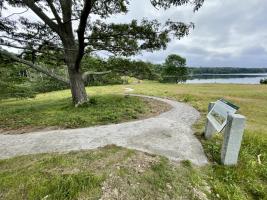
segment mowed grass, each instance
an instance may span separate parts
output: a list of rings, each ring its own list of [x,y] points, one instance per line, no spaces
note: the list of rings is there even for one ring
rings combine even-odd
[[[194,196],[192,192],[199,181],[197,173],[199,169],[194,169],[191,165],[186,162],[180,166],[174,167],[166,158],[145,154],[140,152],[110,145],[103,148],[89,151],[71,152],[67,154],[44,154],[25,156],[0,161],[0,199],[6,200],[23,199],[31,200],[42,199],[50,200],[99,199],[105,200],[116,199],[177,199],[181,197],[185,199],[193,199]],[[194,185],[186,185],[189,181],[194,183]]]
[[[133,88],[135,93],[165,97],[188,103],[200,111],[202,116],[198,123],[194,127],[197,135],[201,141],[211,164],[203,167],[192,166],[190,162],[186,161],[179,165],[173,164],[166,159],[151,156],[135,151],[123,149],[116,147],[110,147],[93,151],[78,152],[61,155],[55,154],[46,154],[31,156],[26,156],[0,161],[0,199],[8,199],[15,196],[21,199],[37,199],[49,195],[46,199],[88,199],[101,196],[107,199],[116,199],[116,195],[120,195],[121,199],[200,199],[204,196],[210,199],[267,199],[267,87],[263,85],[204,84],[192,85],[162,84],[154,82],[145,82],[141,84],[127,86]],[[208,103],[223,97],[240,106],[239,112],[247,117],[247,122],[240,153],[239,161],[237,166],[228,167],[220,165],[220,150],[222,142],[222,134],[217,134],[211,141],[203,140],[203,133]],[[87,91],[93,96],[97,94],[101,96],[122,93],[126,86],[118,85],[119,86],[91,87]],[[83,176],[75,175],[65,175],[62,165],[54,162],[59,156],[62,163],[68,163],[67,169],[72,169],[80,165],[79,172]],[[42,174],[44,169],[40,163],[44,158],[51,161],[50,169],[54,172],[47,177]],[[83,159],[93,159],[100,164],[96,166],[108,166],[111,161],[113,167],[101,168],[96,167],[75,157],[82,154]],[[63,91],[44,94],[51,102],[56,98],[52,96],[68,92]],[[9,100],[8,105],[13,103],[22,108],[27,100],[13,101]],[[125,160],[116,158],[117,152],[128,152]],[[101,152],[105,154],[111,151],[112,160],[97,156]],[[136,166],[134,163],[139,163],[134,170],[128,166]],[[77,183],[82,183],[83,187],[76,187]],[[72,195],[65,197],[72,191],[76,191]],[[50,184],[47,179],[56,181]],[[139,166],[145,166],[144,169],[139,170]],[[85,175],[91,178],[83,180]],[[62,183],[69,180],[74,183]],[[65,181],[57,182],[58,178]],[[88,183],[94,180],[92,186]],[[66,186],[61,190],[60,185]],[[39,181],[44,184],[35,184]],[[36,180],[27,185],[31,180]],[[34,195],[31,191],[37,191]],[[143,161],[148,160],[149,164]]]
[[[166,108],[165,104],[160,102],[146,99],[116,94],[101,94],[101,92],[95,93],[91,96],[88,105],[76,108],[72,104],[69,91],[62,91],[58,92],[39,94],[35,99],[11,100],[5,100],[0,103],[0,128],[3,131],[16,132],[30,131],[36,129],[40,129],[49,127],[54,128],[71,128],[84,127],[121,122],[138,119],[150,116]]]
[[[201,112],[202,116],[198,123],[195,126],[196,133],[203,145],[205,151],[211,162],[211,166],[205,167],[202,170],[203,179],[208,182],[212,189],[212,193],[209,195],[211,199],[267,199],[267,111],[267,85],[247,85],[217,84],[178,85],[170,84],[148,83],[143,85],[133,87],[137,93],[166,97],[189,103]],[[238,113],[245,115],[247,119],[246,128],[240,153],[239,162],[237,166],[227,167],[220,165],[220,153],[222,142],[222,134],[218,134],[210,141],[203,140],[203,134],[207,111],[208,103],[219,99],[224,98],[241,107]]]

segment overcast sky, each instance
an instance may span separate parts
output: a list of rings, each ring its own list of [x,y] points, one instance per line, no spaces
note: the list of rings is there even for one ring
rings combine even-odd
[[[133,58],[156,63],[163,63],[166,57],[170,54],[179,54],[187,59],[188,66],[227,67],[267,67],[267,0],[206,0],[203,6],[198,12],[194,13],[192,6],[185,6],[173,8],[166,11],[162,9],[158,10],[152,7],[149,0],[130,0],[130,11],[125,15],[118,15],[113,17],[108,21],[119,22],[128,22],[135,18],[140,20],[144,18],[153,19],[157,19],[164,23],[168,18],[174,21],[191,22],[195,23],[195,29],[186,37],[179,40],[174,40],[169,44],[167,49],[163,51],[158,51],[151,53],[145,52]],[[31,11],[28,16],[34,15]]]
[[[267,0],[206,0],[202,8],[198,12],[194,13],[192,7],[189,6],[176,8],[165,11],[156,9],[151,6],[150,1],[138,0],[132,0],[129,13],[125,16],[117,16],[111,21],[121,22],[130,20],[134,18],[141,19],[145,17],[152,19],[155,18],[161,21],[169,19],[186,22],[192,22],[196,25],[195,29],[191,31],[190,35],[180,40],[173,40],[168,46],[167,50],[150,53],[144,53],[136,58],[157,63],[163,62],[167,55],[174,53],[186,57],[189,66],[201,66],[251,67],[267,67]]]

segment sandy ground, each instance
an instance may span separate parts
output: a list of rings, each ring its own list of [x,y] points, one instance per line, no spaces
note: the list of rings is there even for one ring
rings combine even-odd
[[[198,111],[186,104],[161,98],[138,95],[144,97],[151,98],[162,101],[172,106],[171,110],[154,117],[147,119],[131,122],[86,128],[63,130],[59,130],[40,132],[28,133],[20,135],[0,135],[0,159],[10,158],[15,156],[39,153],[56,152],[66,152],[74,150],[88,149],[92,149],[110,144],[114,144],[120,146],[128,148],[140,150],[146,152],[165,156],[174,161],[189,160],[197,165],[203,165],[208,163],[207,159],[204,153],[200,142],[194,135],[191,126],[196,122],[200,115]]]

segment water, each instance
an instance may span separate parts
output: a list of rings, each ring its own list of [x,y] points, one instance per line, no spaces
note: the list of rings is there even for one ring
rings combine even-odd
[[[222,83],[241,84],[260,84],[260,80],[264,78],[267,78],[267,73],[263,73],[265,74],[204,74],[198,75],[188,76],[186,81],[185,82],[190,84],[207,83]]]

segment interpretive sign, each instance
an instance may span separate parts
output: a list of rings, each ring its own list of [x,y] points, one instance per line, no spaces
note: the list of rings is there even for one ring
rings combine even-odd
[[[216,101],[213,107],[208,114],[207,117],[209,121],[216,130],[217,132],[221,132],[222,130],[225,126],[227,122],[227,117],[229,114],[233,114],[240,108],[235,105],[223,99],[219,99],[221,100]]]
[[[206,139],[211,139],[215,131],[220,132],[224,129],[224,137],[221,152],[221,163],[225,165],[235,165],[238,161],[238,157],[241,145],[243,135],[245,127],[246,118],[242,115],[234,113],[240,108],[235,105],[223,99],[217,100],[219,101],[209,103],[207,119],[205,130],[204,134]]]

